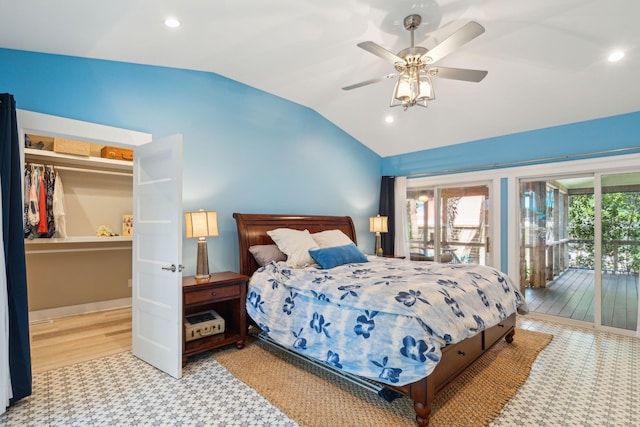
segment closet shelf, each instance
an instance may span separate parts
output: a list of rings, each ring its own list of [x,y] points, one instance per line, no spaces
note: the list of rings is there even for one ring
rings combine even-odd
[[[116,236],[108,237],[86,236],[72,236],[74,237],[60,238],[47,238],[25,239],[25,245],[59,244],[73,244],[96,243],[101,244],[119,242],[132,242],[132,236]]]
[[[108,170],[115,171],[122,171],[131,172],[133,169],[133,162],[130,161],[116,160],[90,156],[88,157],[59,153],[51,151],[33,149],[31,148],[25,148],[25,161],[28,162],[48,164],[54,164],[60,166],[65,166],[80,167],[100,171]]]

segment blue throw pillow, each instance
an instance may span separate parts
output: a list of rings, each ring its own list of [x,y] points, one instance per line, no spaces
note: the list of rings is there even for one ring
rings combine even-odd
[[[347,245],[316,249],[309,250],[309,253],[314,260],[324,269],[330,269],[340,265],[355,263],[369,262],[367,258],[354,244],[349,244]]]

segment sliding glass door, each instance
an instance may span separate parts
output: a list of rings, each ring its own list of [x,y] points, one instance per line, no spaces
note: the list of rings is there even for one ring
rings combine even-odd
[[[638,278],[640,270],[640,173],[627,173],[623,174],[602,175],[601,180],[601,261],[601,290],[600,294],[601,308],[601,325],[610,327],[635,331],[637,327],[638,311]]]
[[[640,270],[640,173],[604,174],[595,173],[581,176],[549,177],[538,177],[534,179],[520,179],[520,251],[520,283],[531,311],[535,313],[591,323],[598,327],[607,327],[636,331],[638,315],[638,277]]]
[[[490,222],[489,199],[489,186],[485,185],[452,187],[414,188],[408,190],[409,236],[411,257],[418,260],[431,260],[450,263],[471,263],[487,265],[490,251],[489,226]]]
[[[487,265],[487,255],[490,241],[488,237],[489,227],[489,189],[487,185],[459,187],[444,188],[440,190],[440,249],[443,257],[450,258],[452,263],[463,263]]]

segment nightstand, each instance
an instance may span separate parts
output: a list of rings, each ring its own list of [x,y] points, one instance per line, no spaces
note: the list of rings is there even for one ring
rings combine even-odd
[[[223,332],[188,341],[183,327],[183,355],[182,360],[183,366],[186,364],[188,357],[213,349],[231,344],[235,344],[238,349],[243,348],[247,331],[245,301],[248,276],[230,272],[211,273],[210,278],[203,280],[197,279],[193,276],[187,276],[182,278],[183,292],[183,321],[187,316],[209,310],[213,310],[223,318],[225,324]]]

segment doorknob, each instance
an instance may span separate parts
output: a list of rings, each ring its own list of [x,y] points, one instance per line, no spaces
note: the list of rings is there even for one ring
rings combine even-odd
[[[177,269],[175,264],[173,264],[169,267],[162,267],[163,270],[167,270],[173,272],[177,271],[175,270]],[[180,271],[182,271],[181,269]]]

